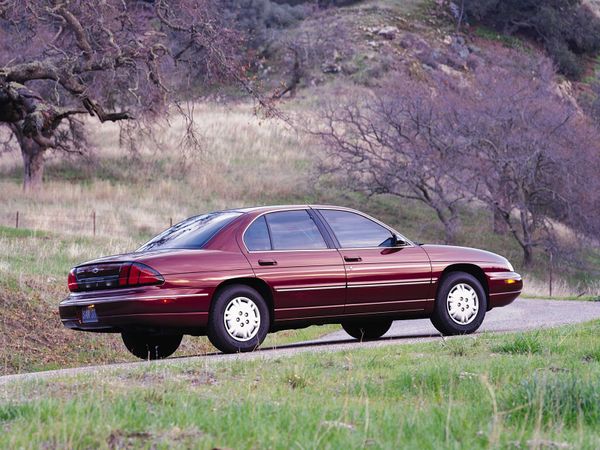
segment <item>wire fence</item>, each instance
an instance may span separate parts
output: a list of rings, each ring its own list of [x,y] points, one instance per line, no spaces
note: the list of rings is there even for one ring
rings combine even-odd
[[[17,229],[23,229],[67,233],[94,236],[114,235],[116,233],[121,233],[145,235],[154,235],[176,223],[173,217],[156,218],[152,220],[136,221],[117,215],[103,215],[94,210],[75,215],[71,214],[67,215],[58,213],[53,214],[44,212],[39,214],[31,211],[16,211],[0,212],[0,225]]]

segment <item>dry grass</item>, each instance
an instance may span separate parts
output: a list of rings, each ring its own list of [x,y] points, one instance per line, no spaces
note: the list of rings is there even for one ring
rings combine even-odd
[[[0,224],[14,227],[16,211],[20,216],[20,225],[25,228],[85,234],[92,234],[92,211],[96,212],[98,234],[110,236],[146,236],[166,228],[171,219],[175,222],[196,213],[263,202],[275,198],[283,200],[299,198],[308,187],[307,164],[310,143],[276,121],[261,121],[247,104],[227,108],[211,105],[196,108],[195,118],[202,147],[201,152],[183,151],[182,137],[185,125],[184,120],[176,119],[169,125],[158,129],[155,140],[146,139],[140,142],[137,153],[129,156],[119,145],[119,128],[114,125],[96,125],[90,128],[94,160],[66,162],[55,157],[49,157],[48,179],[41,192],[30,195],[23,193],[19,182],[13,179],[0,179]],[[0,172],[16,174],[21,162],[13,153],[0,156]],[[66,170],[84,182],[74,184],[60,179]],[[95,172],[105,174],[105,178],[94,177]]]
[[[77,239],[48,240],[24,240],[18,243],[9,238],[0,238],[0,251],[8,257],[0,258],[0,273],[32,273],[28,258],[20,258],[17,271],[7,268],[16,264],[8,255],[38,255],[35,266],[40,274],[46,273],[53,264],[63,269],[67,263],[81,261],[105,254],[118,253],[135,249],[146,239],[169,225],[191,215],[211,210],[249,205],[300,202],[336,203],[362,209],[379,217],[415,239],[426,242],[439,242],[440,227],[433,214],[421,205],[385,197],[369,199],[335,188],[320,186],[315,190],[310,176],[318,150],[311,140],[294,132],[280,122],[260,120],[249,104],[226,106],[208,104],[195,107],[194,115],[203,151],[194,153],[182,140],[186,124],[180,117],[159,128],[153,140],[140,140],[137,152],[129,153],[120,146],[119,129],[115,124],[94,124],[89,127],[93,158],[72,160],[50,157],[44,189],[34,194],[23,193],[18,179],[21,161],[18,154],[0,154],[0,225],[14,226],[16,211],[20,216],[20,228],[53,231],[61,236],[92,236],[92,210],[96,213],[96,240],[83,243]],[[464,231],[459,244],[485,248],[502,254],[518,264],[520,250],[510,238],[490,234],[488,218],[475,207],[464,211]],[[571,287],[563,281],[556,281],[554,290],[556,296],[597,295],[597,284],[587,288]],[[528,278],[526,282],[527,295],[547,296],[547,284]],[[303,99],[294,103],[304,110],[312,109]],[[545,266],[535,270],[537,278],[545,278]],[[66,259],[56,263],[57,245]],[[565,240],[570,236],[562,229]],[[320,98],[329,96],[325,91]]]
[[[575,284],[569,283],[563,279],[559,278],[553,280],[552,287],[552,298],[577,299],[584,299],[600,300],[600,281],[592,282],[584,284]],[[550,286],[548,280],[541,280],[532,276],[525,275],[524,280],[524,286],[523,295],[529,297],[549,298],[550,294],[549,290]]]

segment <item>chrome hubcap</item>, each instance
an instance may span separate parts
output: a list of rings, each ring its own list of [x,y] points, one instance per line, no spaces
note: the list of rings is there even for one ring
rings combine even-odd
[[[470,323],[476,318],[479,307],[479,302],[477,294],[474,288],[468,284],[464,283],[459,283],[452,287],[447,297],[447,310],[451,319],[456,323],[460,325],[466,325]]]
[[[258,332],[261,322],[260,313],[256,304],[250,299],[246,297],[236,297],[229,302],[225,309],[224,318],[224,323],[226,330],[231,337],[238,341],[247,341],[255,337]]]

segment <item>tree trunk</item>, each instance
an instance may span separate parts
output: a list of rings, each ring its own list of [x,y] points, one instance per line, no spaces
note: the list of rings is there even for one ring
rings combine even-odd
[[[444,234],[445,232],[444,243],[447,244],[455,244],[456,242],[457,233],[459,228],[459,222],[457,214],[455,212],[451,212],[447,214],[446,211],[436,207],[433,207],[438,217],[442,223],[444,227]]]
[[[492,207],[493,215],[493,233],[500,235],[505,235],[510,230],[502,214],[496,207]]]
[[[523,266],[526,267],[530,267],[533,261],[533,247],[528,244],[524,244],[526,245],[522,245],[523,253]]]
[[[26,192],[40,189],[43,181],[44,157],[47,147],[40,146],[37,142],[30,138],[25,136],[16,127],[12,127],[20,146],[23,160],[24,175],[23,182],[23,188]]]
[[[23,190],[28,191],[37,190],[41,188],[43,180],[44,158],[45,148],[42,148],[33,152],[25,152],[22,147],[22,151],[24,166],[24,171]],[[37,144],[33,143],[36,147]]]

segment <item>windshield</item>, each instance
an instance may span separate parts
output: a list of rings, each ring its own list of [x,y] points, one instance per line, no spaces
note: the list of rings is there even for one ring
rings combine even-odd
[[[160,249],[201,249],[216,233],[233,220],[243,213],[227,211],[229,212],[217,212],[191,217],[181,222],[166,230],[146,243],[136,251],[141,252]]]

